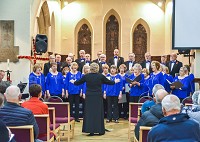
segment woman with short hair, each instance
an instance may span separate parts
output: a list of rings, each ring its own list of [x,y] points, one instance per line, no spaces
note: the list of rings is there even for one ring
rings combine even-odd
[[[75,85],[79,85],[85,83],[86,81],[86,87],[87,87],[86,91],[85,100],[85,105],[83,123],[82,132],[89,133],[90,133],[89,136],[93,136],[95,132],[96,134],[97,132],[100,136],[101,135],[105,134],[104,118],[103,105],[102,86],[102,84],[107,84],[114,85],[118,80],[114,81],[116,82],[108,80],[105,76],[99,73],[99,66],[97,63],[93,63],[91,64],[90,65],[90,73],[87,74],[82,77],[81,79],[74,82]]]

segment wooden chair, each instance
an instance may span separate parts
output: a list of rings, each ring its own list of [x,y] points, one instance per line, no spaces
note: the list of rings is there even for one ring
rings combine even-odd
[[[39,134],[38,139],[43,140],[41,141],[53,142],[54,140],[54,135],[51,131],[50,133],[50,124],[49,115],[45,114],[46,115],[34,115],[35,118],[39,128]]]
[[[48,102],[63,102],[63,101],[60,97],[56,96],[51,96],[48,100]]]
[[[147,139],[148,133],[151,129],[153,127],[141,126],[140,127],[140,131],[139,138],[139,142],[147,142]]]
[[[34,142],[34,134],[33,125],[25,125],[23,126],[8,126],[8,127],[14,135],[14,139],[18,142],[18,141],[21,142]]]
[[[138,108],[140,108],[141,107],[143,103],[129,103],[129,121],[128,136],[128,140],[130,141],[131,127],[134,127],[138,120]]]
[[[60,124],[61,128],[60,126],[60,133],[63,134],[67,133],[68,142],[69,140],[70,142],[70,137],[74,138],[74,131],[75,121],[73,117],[70,117],[70,106],[68,102],[61,102],[63,103],[57,102],[47,102],[45,103],[49,106],[47,107],[54,107],[55,109],[55,113],[56,123]]]
[[[187,97],[182,100],[182,103],[184,106],[187,102],[187,104],[192,104],[193,102],[192,101],[192,97],[190,96],[188,97]]]
[[[154,99],[150,96],[142,96],[138,101],[138,103],[143,103],[148,100],[152,100]]]
[[[56,136],[56,140],[59,141],[60,141],[60,124],[57,124],[55,120],[55,108],[53,107],[48,107],[49,112],[50,124],[50,130],[53,131]]]

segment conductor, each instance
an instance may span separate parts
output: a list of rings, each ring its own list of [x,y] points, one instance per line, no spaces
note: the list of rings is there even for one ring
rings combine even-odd
[[[114,84],[119,82],[121,80],[117,79],[115,81],[111,81],[109,80],[103,75],[99,73],[99,65],[96,63],[92,63],[90,66],[90,73],[85,75],[81,79],[74,82],[75,85],[79,85],[84,83],[85,82],[86,82],[86,86],[85,105],[84,116],[83,121],[82,132],[89,133],[88,137],[89,136],[92,136],[96,134],[100,135],[104,135],[105,134],[104,117],[103,99],[102,90],[102,84],[105,84],[114,85]]]

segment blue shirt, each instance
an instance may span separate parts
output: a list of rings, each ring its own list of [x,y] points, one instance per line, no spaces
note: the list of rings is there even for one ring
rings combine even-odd
[[[173,78],[172,75],[169,74],[165,74],[163,76],[164,77],[164,86],[163,86],[168,93],[171,92],[171,88],[170,88],[170,85],[168,81],[173,82]],[[167,80],[168,80],[168,81]]]
[[[57,75],[53,75],[53,74],[49,72],[47,75],[46,82],[46,90],[49,90],[49,93],[52,95],[61,95],[62,93],[62,89],[64,89],[63,77],[62,73],[58,72],[58,73]]]
[[[155,84],[160,84],[164,86],[164,78],[162,72],[161,72],[157,74],[152,73],[150,74],[149,87],[150,91],[149,89],[150,95],[152,95],[152,90]]]
[[[121,79],[121,76],[118,74],[113,76],[111,74],[110,76],[110,80],[114,81],[116,79],[120,79],[120,82],[117,83],[113,85],[106,85],[106,90],[105,88],[106,92],[106,96],[119,96],[120,91],[122,91],[123,83]]]
[[[172,90],[172,94],[173,94],[180,98],[186,98],[187,96],[187,90],[189,86],[189,81],[188,77],[186,77],[182,79],[178,79],[178,77],[175,77],[173,81],[176,82],[176,81],[180,81],[183,85],[184,86],[180,89],[174,89]]]
[[[142,96],[145,96],[150,94],[150,87],[149,89],[150,79],[150,75],[148,79],[147,77],[146,80],[144,77],[143,89]]]
[[[65,84],[66,84],[65,89],[68,90],[68,94],[71,95],[80,94],[81,89],[81,85],[77,86],[70,82],[70,80],[77,80],[81,79],[81,72],[79,71],[75,74],[70,73],[72,72],[68,72],[66,77]]]
[[[136,85],[132,85],[132,86],[130,90],[130,96],[140,96],[143,92],[144,79],[144,75],[142,74],[140,74],[142,79],[139,81],[140,85],[141,86]],[[133,73],[129,78],[132,80],[135,79],[136,75],[135,77]]]
[[[105,90],[106,92],[106,87],[107,85],[106,84],[102,84],[102,93],[103,95]],[[110,77],[110,73],[108,73],[105,77],[109,78]]]
[[[121,78],[122,84],[122,94],[125,94],[125,88],[126,78],[126,74],[123,76],[119,74]]]
[[[30,72],[29,79],[29,86],[31,86],[33,84],[39,84],[42,88],[42,93],[44,96],[45,90],[45,77],[42,73],[40,74],[42,75],[38,76],[32,72],[31,74]]]

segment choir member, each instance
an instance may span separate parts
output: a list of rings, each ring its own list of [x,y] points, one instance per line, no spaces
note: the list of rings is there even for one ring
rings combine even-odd
[[[71,65],[71,71],[67,73],[66,79],[65,81],[66,87],[65,85],[66,93],[66,97],[68,98],[70,105],[70,112],[73,117],[73,105],[75,102],[75,112],[74,117],[76,122],[80,122],[79,117],[79,105],[81,93],[81,86],[78,86],[74,85],[74,83],[75,81],[80,79],[81,77],[81,72],[78,71],[78,64],[75,62],[74,61]]]
[[[127,69],[125,64],[121,64],[119,67],[119,75],[121,76],[121,80],[123,84],[122,93],[122,97],[119,101],[118,104],[119,102],[118,107],[119,105],[119,111],[120,115],[123,115],[120,113],[122,112],[124,113],[123,116],[121,116],[121,117],[126,119],[127,117],[128,110],[127,108],[128,104],[126,96],[125,87],[126,80],[126,76],[125,72]]]
[[[177,89],[176,90],[175,86],[171,86],[172,91],[172,95],[173,94],[180,98],[181,101],[185,98],[187,97],[187,92],[190,81],[188,78],[188,77],[185,76],[185,70],[184,68],[186,67],[181,67],[179,71],[179,76],[176,76],[173,81],[176,82],[176,81],[180,81],[183,85],[181,88]]]
[[[167,92],[170,93],[171,91],[170,85],[168,81],[173,82],[173,76],[169,74],[169,70],[167,66],[163,66],[163,71],[164,75],[163,73],[164,81],[164,87]]]
[[[102,67],[105,65],[107,65],[106,60],[106,55],[105,54],[101,54],[100,56],[99,69],[99,73],[102,73],[103,72]]]
[[[134,66],[135,62],[135,54],[133,53],[129,53],[129,58],[128,56],[129,60],[124,63],[126,66],[127,70],[129,70]]]
[[[120,50],[116,49],[114,51],[114,57],[111,57],[108,62],[108,64],[109,66],[114,65],[115,65],[118,69],[120,65],[124,63],[124,58],[119,56],[119,51]]]
[[[97,59],[93,60],[93,62],[98,63],[100,63],[100,56],[103,52],[102,51],[98,51],[97,55]]]
[[[175,77],[175,74],[178,73],[179,73],[180,67],[181,67],[183,66],[182,62],[178,61],[177,58],[177,54],[176,53],[172,53],[170,56],[170,62],[167,63],[167,67],[169,68],[170,74],[171,75],[174,77]]]
[[[35,64],[33,67],[33,71],[34,72],[30,73],[29,78],[29,86],[31,86],[33,84],[39,84],[42,88],[42,94],[44,97],[45,91],[45,78],[41,71],[42,69],[42,68],[39,64]]]
[[[130,79],[134,80],[136,77],[141,76],[141,79],[137,81],[133,81],[133,82],[129,84],[131,89],[130,90],[130,102],[133,102],[138,103],[139,98],[140,96],[143,92],[144,76],[142,73],[141,75],[142,67],[140,64],[135,64],[133,68],[134,69],[134,73],[130,76]]]
[[[150,93],[151,96],[152,94],[152,90],[155,84],[159,84],[164,85],[164,80],[162,72],[159,71],[160,67],[160,63],[157,61],[152,61],[151,64],[152,71],[153,71],[150,75],[150,82],[149,87],[150,91],[149,89]]]
[[[55,56],[54,55],[51,55],[49,56],[49,62],[44,64],[44,70],[43,70],[44,76],[47,76],[47,74],[50,72],[50,69],[51,69],[51,63],[54,63],[55,62]],[[58,66],[58,65],[57,65]],[[58,68],[58,67],[57,68]]]
[[[122,98],[122,87],[123,85],[121,80],[120,82],[115,84],[116,85],[108,85],[107,84],[106,89],[104,93],[104,98],[108,99],[107,100],[107,105],[108,111],[107,116],[107,120],[106,122],[108,123],[112,121],[113,118],[115,122],[115,123],[119,123],[118,119],[119,119],[118,101],[118,100]],[[117,74],[117,67],[115,65],[111,65],[110,70],[110,80],[114,81],[114,80],[118,79],[120,80],[121,78],[119,74]],[[112,113],[112,105],[113,107],[113,116]]]
[[[145,62],[144,60],[141,64],[142,68],[147,68],[148,69],[150,73],[152,73],[151,62],[151,56],[149,52],[146,52],[145,55]]]
[[[64,86],[62,73],[58,72],[57,69],[57,63],[55,62],[53,63],[51,63],[51,72],[48,73],[46,79],[46,89],[47,97],[53,96],[57,96],[62,97],[64,96]]]
[[[161,63],[160,61],[161,64],[166,66],[167,64],[167,55],[162,55],[161,58]]]
[[[194,74],[192,73],[190,73],[190,69],[189,65],[184,65],[185,69],[185,74],[189,79],[190,83],[188,89],[188,96],[190,96],[194,93],[195,89],[194,76]]]
[[[90,133],[89,136],[93,136],[95,134],[93,133],[98,133],[100,135],[106,134],[105,133],[104,119],[103,106],[102,87],[100,86],[103,84],[108,84],[112,85],[118,82],[119,80],[112,81],[108,80],[105,76],[99,73],[99,65],[96,63],[92,63],[90,66],[90,73],[85,75],[79,80],[73,83],[76,85],[79,85],[85,83],[86,81],[86,87],[85,106],[83,122],[82,132],[89,133]]]
[[[150,91],[149,85],[150,83],[150,77],[149,70],[145,68],[144,69],[143,67],[142,72],[144,75],[144,80],[143,91],[142,96],[144,96],[149,95]]]

